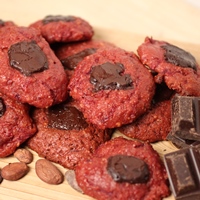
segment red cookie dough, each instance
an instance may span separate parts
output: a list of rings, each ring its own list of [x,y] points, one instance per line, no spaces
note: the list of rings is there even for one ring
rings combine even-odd
[[[155,86],[152,75],[150,73],[141,63],[135,54],[118,48],[110,47],[112,48],[101,49],[96,53],[88,56],[79,63],[75,70],[74,74],[71,79],[69,85],[70,95],[77,100],[84,115],[87,120],[102,129],[118,127],[124,124],[130,123],[142,114],[149,108],[154,92]],[[99,74],[98,70],[102,71]]]
[[[157,85],[157,87],[155,95],[152,102],[151,108],[135,121],[132,123],[119,127],[118,130],[125,135],[131,138],[138,139],[143,141],[154,142],[165,140],[171,129],[171,98],[173,97],[174,93],[171,89],[170,91],[166,86],[161,85]]]
[[[76,103],[69,103],[65,102],[65,103],[51,107],[47,109],[37,109],[34,111],[33,118],[37,126],[38,131],[27,143],[28,147],[35,151],[42,157],[59,164],[65,167],[70,169],[74,169],[79,161],[84,159],[90,157],[99,145],[110,139],[112,134],[112,130],[99,130],[94,126],[87,123],[83,117],[81,112],[76,110],[74,111],[75,108],[79,109],[76,105]],[[55,113],[53,115],[49,115],[49,112]],[[63,110],[67,110],[67,112],[63,114]],[[53,109],[53,112],[49,111]],[[57,118],[59,120],[54,120]]]
[[[47,107],[60,102],[66,99],[67,93],[67,89],[68,79],[61,63],[55,55],[47,43],[36,29],[31,28],[12,26],[1,27],[0,36],[0,64],[1,68],[0,73],[0,91],[5,94],[14,99],[23,103],[27,103],[34,106],[39,107]],[[38,69],[32,73],[28,70],[33,70],[40,65],[45,68],[41,69]]]
[[[153,38],[146,37],[144,43],[139,46],[137,51],[141,60],[143,64],[148,66],[152,70],[156,72],[155,81],[158,83],[165,82],[170,89],[174,90],[181,95],[200,96],[200,69],[194,57],[189,53],[180,48],[170,44],[164,41],[160,41],[152,39]]]
[[[111,140],[100,146],[94,154],[92,158],[79,162],[75,170],[76,178],[77,182],[79,186],[83,191],[83,193],[88,195],[98,200],[103,200],[107,199],[118,200],[132,199],[137,200],[151,200],[153,199],[160,200],[163,198],[168,196],[170,192],[168,185],[167,174],[164,166],[158,154],[152,147],[149,143],[144,143],[137,141],[128,140],[122,137],[118,137]],[[129,156],[137,158],[143,161],[147,164],[149,172],[149,177],[145,182],[141,183],[118,182],[113,179],[108,170],[108,161],[110,157],[118,155],[125,156]],[[119,168],[123,168],[119,164]],[[130,167],[129,165],[126,166]]]
[[[29,106],[25,105],[13,100],[6,96],[0,93],[0,158],[8,156],[12,154],[16,149],[18,147],[29,138],[35,134],[37,129],[33,122],[29,116]]]
[[[94,33],[92,26],[86,21],[80,17],[72,16],[53,15],[49,15],[42,19],[30,24],[30,27],[33,27],[39,30],[44,38],[50,43],[59,42],[70,42],[87,40],[91,39]]]

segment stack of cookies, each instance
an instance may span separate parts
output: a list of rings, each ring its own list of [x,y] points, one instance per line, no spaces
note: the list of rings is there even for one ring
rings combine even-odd
[[[166,42],[157,40],[147,37],[137,50],[137,54],[123,49],[106,41],[98,40],[93,38],[94,32],[93,27],[84,19],[74,16],[49,15],[43,19],[37,21],[26,27],[19,26],[12,22],[1,21],[0,26],[0,126],[0,157],[10,156],[21,144],[25,144],[40,156],[57,163],[68,169],[74,170],[78,184],[84,193],[98,199],[146,199],[162,199],[170,194],[166,169],[158,154],[149,143],[166,140],[171,130],[171,102],[175,95],[186,96],[200,96],[200,69],[194,57],[189,53],[180,48]],[[112,134],[116,129],[130,138],[130,140],[120,137],[112,139]]]

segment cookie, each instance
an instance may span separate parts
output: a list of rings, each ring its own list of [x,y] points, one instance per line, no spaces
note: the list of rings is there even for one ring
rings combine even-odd
[[[90,157],[99,145],[110,139],[112,134],[112,130],[99,130],[94,126],[86,122],[82,114],[79,110],[75,103],[64,102],[64,103],[56,105],[52,107],[45,109],[37,109],[34,111],[33,118],[37,126],[38,131],[27,143],[28,147],[37,152],[39,156],[43,157],[49,160],[59,164],[66,168],[74,169],[78,162],[83,159]]]
[[[146,112],[134,122],[127,125],[122,126],[118,128],[119,131],[125,135],[131,138],[138,139],[143,141],[154,142],[165,140],[171,130],[171,100],[174,94],[174,91],[168,89],[168,87],[164,84],[156,84],[156,92],[153,98],[152,104],[149,110]]]
[[[76,68],[68,86],[71,96],[76,100],[77,100],[83,113],[85,118],[91,123],[96,125],[101,129],[118,127],[124,124],[130,123],[142,114],[149,108],[154,92],[155,86],[152,75],[150,73],[140,62],[135,54],[116,47],[109,47],[111,48],[101,49],[97,52],[87,57],[80,62]]]
[[[66,99],[67,95],[67,89],[68,79],[66,74],[61,63],[50,48],[49,44],[45,41],[37,30],[33,28],[20,27],[14,26],[7,26],[1,28],[0,35],[0,64],[1,68],[0,73],[0,91],[5,94],[14,99],[23,103],[27,103],[33,106],[38,107],[47,107],[60,102]]]
[[[75,170],[77,183],[84,193],[98,200],[108,199],[117,200],[131,199],[138,200],[144,199],[147,200],[157,199],[158,200],[168,196],[170,192],[168,185],[167,174],[164,166],[158,154],[149,143],[144,143],[137,141],[129,140],[119,137],[111,140],[100,146],[94,154],[92,158],[79,162]]]
[[[29,27],[33,27],[39,30],[44,38],[50,43],[59,42],[67,42],[82,41],[91,39],[94,33],[92,26],[86,21],[83,19],[79,17],[73,16],[52,15],[48,15],[43,19],[37,21],[29,25],[31,26]]]
[[[140,58],[143,64],[148,66],[151,70],[155,72],[156,74],[154,78],[157,83],[165,82],[170,89],[174,90],[181,95],[192,96],[200,96],[200,68],[193,55],[178,47],[164,41],[160,41],[152,39],[153,38],[146,37],[145,41],[138,47],[137,51]]]
[[[16,149],[18,147],[23,143],[29,138],[35,134],[37,129],[33,122],[29,116],[29,106],[23,104],[13,100],[6,96],[1,93],[0,94],[0,158],[2,158],[11,155]]]
[[[114,45],[110,43],[100,40],[93,40],[95,39],[92,40],[81,42],[67,43],[55,45],[57,46],[55,50],[54,48],[54,51],[56,55],[60,60],[63,65],[65,70],[69,77],[71,77],[73,73],[74,70],[80,61],[82,61],[85,57],[94,53],[99,49],[104,48],[110,47],[114,47]]]

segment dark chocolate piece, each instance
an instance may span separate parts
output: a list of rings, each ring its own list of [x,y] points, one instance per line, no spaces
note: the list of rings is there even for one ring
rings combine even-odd
[[[133,82],[130,75],[128,74],[123,74],[124,70],[124,66],[120,63],[113,64],[108,62],[101,65],[95,66],[92,67],[90,78],[90,82],[94,85],[95,91],[103,90],[107,90],[112,89],[110,90],[121,89],[128,89],[133,88]]]
[[[0,116],[1,118],[4,114],[6,110],[6,106],[2,98],[0,98]]]
[[[200,175],[199,177],[200,171],[200,146],[195,146],[197,147],[192,147],[186,148],[164,155],[164,161],[168,175],[171,187],[173,194],[177,200],[179,199],[183,200],[196,199],[200,199]]]
[[[167,140],[171,141],[173,145],[180,149],[181,148],[185,148],[191,146],[195,146],[200,144],[200,141],[193,140],[189,140],[181,138],[175,135],[170,132],[167,136]]]
[[[199,114],[200,108],[199,110],[200,97],[196,97],[184,96],[175,95],[172,100],[172,134],[176,135],[178,137],[189,140],[196,140],[200,141],[200,130],[199,126],[200,126]]]
[[[42,50],[37,44],[35,41],[24,41],[11,45],[11,46],[8,52],[9,58],[10,66],[18,70],[23,74],[26,76],[30,76],[32,74],[37,72],[41,72],[47,69],[48,69],[48,63],[47,58],[43,51]]]
[[[94,48],[89,48],[91,49],[86,49],[80,52],[79,52],[76,54],[63,59],[61,61],[64,67],[64,69],[67,69],[72,70],[76,68],[77,64],[81,61],[87,56],[92,54],[96,52],[96,49]]]
[[[74,107],[72,106],[67,106],[64,104],[60,104],[51,107],[47,109],[48,122],[48,126],[52,128],[62,129],[67,130],[80,130],[86,128],[88,125],[84,118],[82,113]]]
[[[164,57],[166,61],[177,66],[180,66],[186,68],[191,68],[195,70],[197,70],[196,61],[194,57],[188,52],[176,46],[170,44],[166,44],[166,45],[161,46],[165,51]]]
[[[144,183],[148,181],[149,177],[149,170],[147,164],[142,160],[138,158],[132,156],[120,155],[116,155],[108,158],[107,169],[112,178],[117,182],[128,182],[133,184],[134,183]]]
[[[69,16],[55,15],[49,15],[45,17],[42,21],[43,24],[47,24],[53,22],[63,21],[68,22],[74,21],[76,18],[74,16],[70,16],[69,14]]]

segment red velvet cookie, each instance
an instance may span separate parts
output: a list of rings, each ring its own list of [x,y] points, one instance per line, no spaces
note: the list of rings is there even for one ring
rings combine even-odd
[[[0,158],[5,157],[11,155],[16,149],[18,147],[29,138],[35,134],[37,129],[33,122],[29,116],[29,108],[28,106],[15,101],[0,93]]]
[[[75,103],[70,103],[64,102],[64,103],[56,105],[47,109],[37,109],[34,111],[33,118],[38,128],[38,132],[28,141],[27,145],[33,150],[37,152],[40,156],[45,158],[51,161],[58,163],[64,167],[71,169],[74,169],[78,162],[82,160],[91,156],[98,146],[111,138],[112,130],[99,130],[94,126],[86,122],[82,114],[79,110]]]
[[[171,130],[171,100],[174,94],[173,90],[169,90],[165,84],[157,84],[156,91],[156,92],[153,98],[152,104],[149,110],[146,112],[140,117],[135,121],[132,123],[119,127],[118,130],[125,135],[131,138],[138,139],[143,141],[154,142],[159,141],[166,140],[167,136]]]
[[[31,24],[30,27],[33,27],[39,30],[44,38],[50,43],[59,42],[70,42],[87,40],[91,39],[94,33],[92,26],[86,21],[80,17],[72,16],[53,15],[49,15],[44,18],[45,19],[39,20]]]
[[[149,108],[154,92],[155,87],[152,75],[150,73],[141,63],[135,54],[131,52],[128,52],[119,48],[109,47],[111,48],[101,49],[81,61],[76,68],[69,84],[70,95],[77,100],[84,115],[87,120],[102,129],[118,127],[124,124],[130,123],[142,114]]]
[[[0,64],[1,68],[0,73],[0,91],[5,94],[14,99],[23,103],[27,103],[34,106],[39,107],[47,107],[60,102],[66,99],[67,93],[67,88],[68,80],[65,72],[61,63],[55,55],[51,49],[48,44],[36,29],[31,28],[12,26],[1,27],[0,36]]]
[[[143,64],[148,66],[152,71],[156,72],[155,81],[158,83],[165,82],[170,89],[174,90],[181,95],[200,96],[200,69],[194,57],[188,52],[178,47],[168,43],[164,41],[160,41],[147,37],[144,42],[144,43],[139,46],[137,51],[141,60]]]
[[[158,154],[149,143],[144,143],[137,141],[133,141],[120,137],[111,140],[100,146],[94,154],[92,158],[79,162],[75,170],[76,178],[78,185],[84,191],[82,192],[98,200],[103,200],[107,199],[118,200],[132,199],[137,200],[150,200],[154,199],[159,200],[169,195],[170,191],[168,185],[167,174],[164,166]]]

